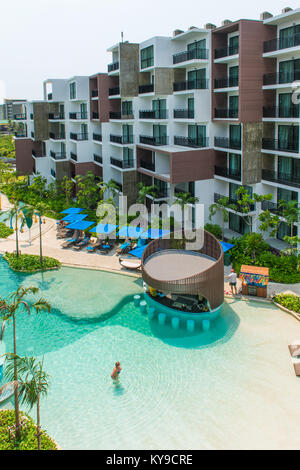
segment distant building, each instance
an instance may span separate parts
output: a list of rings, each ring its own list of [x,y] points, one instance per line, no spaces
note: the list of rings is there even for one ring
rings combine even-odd
[[[27,113],[26,112],[26,110],[25,106],[26,100],[20,99],[4,99],[4,101],[3,105],[0,105],[0,119],[8,120],[12,120],[16,118],[14,117],[16,116]],[[2,112],[1,110],[2,107]]]

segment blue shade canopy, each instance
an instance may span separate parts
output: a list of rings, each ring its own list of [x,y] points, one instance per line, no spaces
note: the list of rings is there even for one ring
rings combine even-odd
[[[62,213],[70,214],[74,213],[78,213],[82,211],[84,209],[71,207],[61,212]]]
[[[81,230],[85,230],[90,227],[90,226],[94,224],[94,222],[82,220],[83,221],[76,221],[72,222],[68,225],[68,229]]]
[[[144,232],[140,235],[142,237],[140,238],[146,239],[150,238],[151,239],[156,239],[166,235],[170,233],[170,231],[168,230],[159,229],[155,228],[150,228],[150,229]]]
[[[129,254],[130,254],[139,258],[142,258],[143,253],[145,249],[148,246],[146,245],[145,245],[141,247],[138,247],[130,251]]]
[[[85,214],[73,213],[75,214],[69,214],[62,219],[62,221],[69,222],[69,223],[71,222],[80,221],[84,219],[84,218],[88,216]]]
[[[110,224],[101,224],[101,223],[96,226],[96,227],[89,231],[92,232],[107,235],[114,231],[118,228],[118,225]]]
[[[126,237],[133,238],[138,238],[143,231],[143,230],[141,227],[137,226],[123,226],[116,235],[120,237],[121,238],[128,238]]]
[[[220,243],[223,249],[223,251],[224,253],[228,251],[229,250],[235,246],[229,243],[223,242],[221,241]]]

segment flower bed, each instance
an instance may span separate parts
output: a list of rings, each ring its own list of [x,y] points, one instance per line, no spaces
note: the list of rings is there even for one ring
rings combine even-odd
[[[277,304],[281,305],[281,306],[290,311],[295,313],[300,314],[300,297],[294,294],[284,293],[280,293],[282,294],[277,294],[274,298],[273,296],[273,301]]]
[[[43,263],[41,267],[40,257],[37,255],[21,254],[17,257],[16,253],[5,253],[4,258],[8,263],[10,268],[16,271],[30,273],[40,271],[44,271],[53,269],[57,269],[62,265],[59,261],[53,258],[47,257],[43,257]]]

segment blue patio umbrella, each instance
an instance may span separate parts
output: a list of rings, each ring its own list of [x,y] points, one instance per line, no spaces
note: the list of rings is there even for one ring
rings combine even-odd
[[[126,237],[133,238],[139,238],[140,234],[144,231],[143,230],[140,226],[123,226],[119,231],[117,234],[118,237],[123,238],[128,238]]]
[[[159,229],[155,228],[151,228],[141,234],[140,237],[144,239],[148,239],[148,238],[152,239],[156,239],[164,236],[170,233],[170,231],[168,230]]]
[[[66,214],[78,213],[82,211],[83,210],[85,209],[71,207],[67,209],[61,212],[61,213]]]
[[[142,258],[143,253],[145,249],[148,245],[145,245],[141,247],[138,247],[130,251],[129,254],[130,254],[139,258]]]
[[[68,229],[81,230],[85,230],[94,224],[94,222],[83,220],[81,221],[76,221],[72,222],[68,225]]]
[[[115,231],[118,227],[118,225],[110,224],[105,224],[101,223],[97,225],[97,226],[90,230],[90,232],[106,235],[107,235]]]
[[[228,251],[235,246],[229,243],[223,242],[221,241],[220,243],[223,249],[223,251],[224,253]]]
[[[88,216],[85,214],[73,213],[75,214],[69,214],[62,219],[62,221],[69,222],[67,223],[78,221],[84,220],[83,219]]]

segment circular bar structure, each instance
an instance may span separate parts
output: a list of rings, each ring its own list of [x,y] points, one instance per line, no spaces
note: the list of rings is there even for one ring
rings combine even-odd
[[[202,229],[198,229],[198,238],[202,239],[199,249],[190,250],[188,246],[192,241],[184,238],[182,234],[176,233],[172,234],[172,238],[164,237],[151,241],[144,251],[142,259],[142,276],[147,285],[151,288],[166,294],[196,295],[205,297],[209,303],[211,310],[215,310],[221,306],[224,300],[224,259],[222,246],[216,238],[210,233]]]

